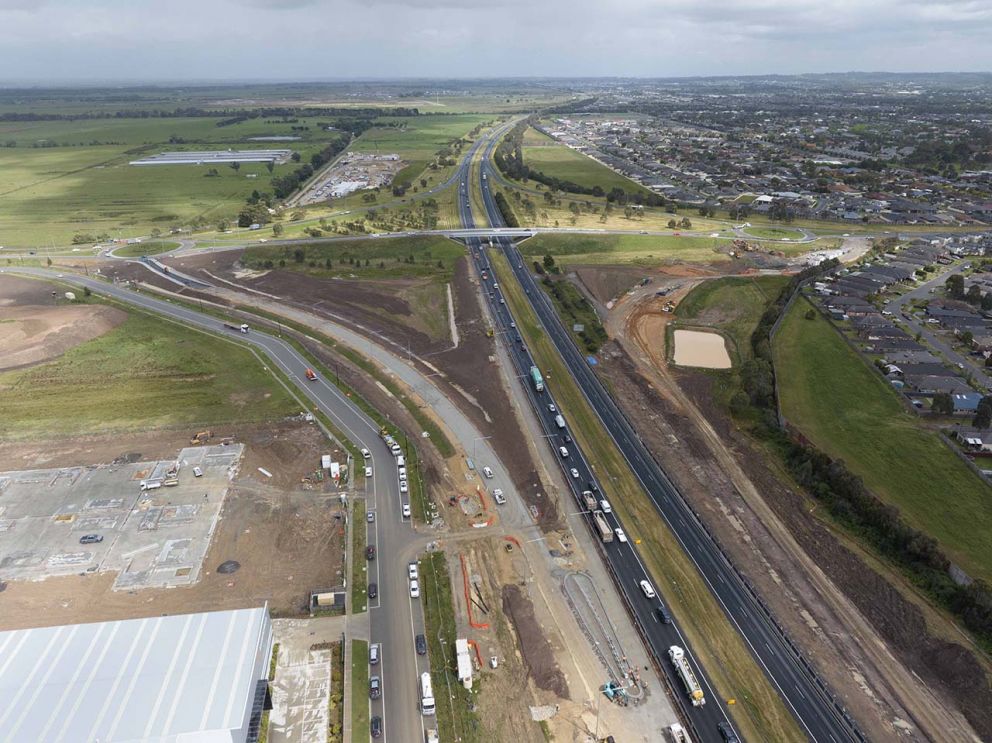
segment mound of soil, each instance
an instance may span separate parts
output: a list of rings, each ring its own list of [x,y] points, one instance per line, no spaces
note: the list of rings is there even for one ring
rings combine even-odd
[[[0,359],[0,371],[30,366],[56,358],[75,346],[100,336],[117,326],[126,319],[127,313],[119,309],[107,306],[76,305],[54,306],[29,305],[4,308],[4,322],[0,323],[0,348],[5,349]]]
[[[511,584],[503,587],[502,596],[502,605],[504,613],[509,619],[517,635],[521,656],[530,677],[538,688],[551,692],[563,699],[569,698],[567,683],[562,672],[556,663],[553,649],[541,630],[535,615],[532,603],[523,593],[519,587]]]

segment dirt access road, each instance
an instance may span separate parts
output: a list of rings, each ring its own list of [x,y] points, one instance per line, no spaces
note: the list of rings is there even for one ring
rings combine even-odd
[[[639,427],[650,449],[678,484],[696,510],[754,584],[792,635],[803,647],[873,740],[975,740],[975,732],[956,707],[952,690],[922,679],[905,667],[858,605],[836,582],[832,565],[854,566],[840,558],[847,551],[811,516],[796,493],[792,493],[791,517],[782,518],[784,505],[768,498],[788,489],[768,484],[777,478],[761,464],[763,455],[750,449],[712,399],[720,377],[706,372],[670,369],[665,358],[665,327],[673,316],[660,310],[663,302],[680,299],[692,286],[684,280],[680,289],[667,297],[654,297],[655,286],[624,296],[607,317],[607,329],[614,339],[604,350],[601,372],[610,378],[622,407],[633,421],[644,422]],[[805,531],[822,547],[808,552],[809,542],[796,536],[793,520],[800,512],[806,515]],[[708,401],[703,413],[699,401]]]

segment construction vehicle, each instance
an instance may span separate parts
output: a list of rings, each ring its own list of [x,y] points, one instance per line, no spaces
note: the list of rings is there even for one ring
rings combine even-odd
[[[629,702],[628,696],[624,688],[618,683],[611,680],[604,685],[601,690],[608,699],[622,706],[626,706]]]
[[[544,391],[544,381],[538,366],[532,366],[530,369],[530,375],[536,391],[540,393]]]
[[[672,645],[669,649],[669,656],[679,676],[682,680],[688,694],[692,702],[693,706],[703,706],[705,703],[704,695],[700,685],[691,667],[683,649],[681,647]]]
[[[213,435],[211,431],[208,430],[195,433],[191,439],[190,442],[191,445],[199,445],[204,443],[208,441]]]
[[[317,377],[315,373],[311,368],[307,368],[305,372],[306,378],[311,381],[316,381]]]
[[[589,511],[596,511],[598,508],[598,502],[594,494],[590,491],[587,490],[582,492],[582,496],[586,507]]]
[[[223,323],[223,327],[227,329],[240,332],[246,335],[249,331],[249,327],[248,324],[237,325],[229,323]]]
[[[614,541],[614,533],[612,529],[609,525],[602,511],[597,510],[593,514],[594,522],[603,542],[608,543]]]

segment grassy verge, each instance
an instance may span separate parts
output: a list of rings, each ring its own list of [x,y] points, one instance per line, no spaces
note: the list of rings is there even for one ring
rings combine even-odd
[[[908,524],[936,538],[949,557],[973,577],[992,580],[992,497],[988,487],[933,433],[922,428],[918,419],[906,411],[891,388],[849,347],[830,324],[817,313],[814,320],[804,319],[810,303],[796,301],[781,325],[773,344],[780,402],[786,418],[830,457],[841,459],[879,497],[897,507]]]
[[[369,669],[369,646],[367,641],[361,640],[352,640],[351,694],[351,738],[353,743],[367,743],[370,739]]]
[[[666,600],[673,608],[700,661],[721,696],[738,700],[730,710],[748,740],[805,741],[792,716],[707,588],[698,572],[661,519],[652,501],[647,497],[612,440],[602,435],[602,425],[569,374],[551,340],[545,334],[502,255],[493,253],[491,259],[515,318],[561,407],[568,411],[574,434],[600,478],[612,492],[611,503],[620,516],[632,538],[639,540],[638,549]]]
[[[357,613],[365,611],[368,603],[368,562],[365,556],[365,550],[367,541],[366,522],[366,508],[364,499],[353,499],[351,503],[352,555],[351,588],[352,612]]]
[[[331,687],[329,697],[328,733],[327,743],[343,743],[344,695],[343,685],[344,677],[344,662],[343,645],[340,641],[331,645]]]
[[[180,243],[172,241],[151,241],[127,245],[114,249],[114,255],[120,257],[129,257],[152,256],[180,247]]]
[[[295,401],[271,377],[250,351],[230,344],[218,343],[214,337],[128,308],[129,317],[115,329],[71,349],[56,360],[26,369],[0,374],[0,435],[13,439],[170,427],[206,427],[228,423],[273,420],[297,413]]]
[[[474,706],[472,695],[458,680],[454,645],[457,635],[450,577],[444,553],[434,551],[419,561],[422,589],[422,597],[433,687],[436,704],[436,718],[439,736],[441,741],[458,740],[468,743],[487,740],[478,716],[473,710]]]

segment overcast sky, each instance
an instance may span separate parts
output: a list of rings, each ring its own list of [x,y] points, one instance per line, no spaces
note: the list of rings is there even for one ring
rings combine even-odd
[[[250,79],[302,80],[359,77],[585,76],[665,76],[850,71],[983,71],[992,69],[992,0],[555,0],[133,0],[0,0],[0,80],[11,81]]]

